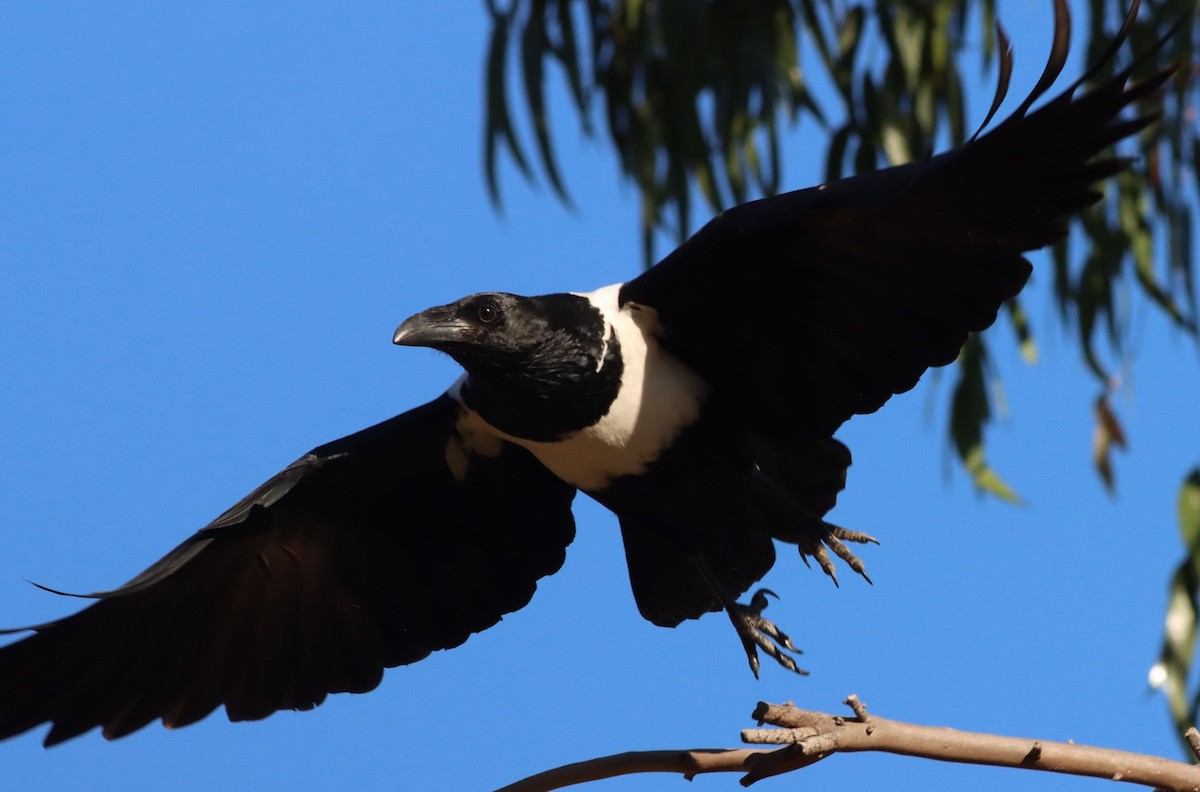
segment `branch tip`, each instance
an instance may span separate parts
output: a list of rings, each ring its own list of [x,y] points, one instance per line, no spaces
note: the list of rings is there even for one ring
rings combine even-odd
[[[869,715],[865,704],[861,701],[857,695],[852,693],[845,699],[843,703],[851,708],[857,718],[864,723],[870,720]]]
[[[1185,731],[1184,737],[1197,760],[1200,760],[1200,731],[1194,725]]]

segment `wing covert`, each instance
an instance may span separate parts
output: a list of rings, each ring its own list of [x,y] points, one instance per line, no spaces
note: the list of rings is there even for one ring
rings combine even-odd
[[[332,692],[364,692],[378,685],[384,668],[414,662],[436,650],[454,647],[528,603],[538,579],[559,569],[575,532],[570,506],[575,490],[553,476],[523,449],[504,443],[495,456],[468,455],[453,473],[446,456],[457,439],[458,402],[446,397],[319,448],[296,461],[126,585],[94,596],[100,600],[77,614],[35,628],[35,634],[0,649],[0,740],[49,721],[48,746],[101,725],[107,738],[121,737],[160,717],[170,727],[195,722],[223,703],[231,720],[264,718],[278,709],[311,709]]]
[[[1100,153],[1153,121],[1149,118],[1119,119],[1123,109],[1158,89],[1174,70],[1174,66],[1125,88],[1133,66],[1077,98],[1073,87],[1030,114],[1025,110],[1056,76],[1067,51],[1061,35],[1042,81],[1016,113],[984,135],[937,157],[745,204],[722,213],[662,261],[621,288],[621,302],[642,304],[657,311],[664,344],[728,396],[761,431],[828,436],[853,414],[873,412],[894,394],[911,389],[928,367],[951,363],[969,334],[992,325],[1003,302],[1017,294],[1032,270],[1022,253],[1051,244],[1066,235],[1068,218],[1101,197],[1092,185],[1126,167],[1128,162]]]

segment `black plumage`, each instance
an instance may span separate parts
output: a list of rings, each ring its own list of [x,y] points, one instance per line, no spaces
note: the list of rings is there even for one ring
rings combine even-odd
[[[378,685],[384,668],[418,661],[434,650],[454,647],[530,601],[538,579],[559,569],[575,531],[570,509],[575,490],[553,477],[524,451],[508,444],[478,458],[458,479],[444,460],[458,415],[458,404],[445,397],[306,454],[133,580],[75,616],[35,628],[38,633],[0,650],[0,735],[10,736],[52,719],[47,746],[101,725],[107,738],[121,737],[157,718],[174,727],[194,722],[224,703],[231,719],[258,719],[280,709],[311,709],[332,692],[364,692]]]
[[[915,384],[927,368],[952,362],[969,333],[989,327],[1003,302],[1020,291],[1031,269],[1022,254],[1061,239],[1071,216],[1099,198],[1093,184],[1127,166],[1105,151],[1152,120],[1119,118],[1124,108],[1160,88],[1173,68],[1127,87],[1131,68],[1077,98],[1078,83],[1036,111],[1026,112],[1062,70],[1067,42],[1061,27],[1044,78],[1014,115],[963,147],[926,160],[747,204],[719,215],[658,265],[630,281],[593,292],[530,297],[487,292],[420,313],[397,328],[395,343],[435,347],[454,357],[467,372],[444,396],[381,424],[314,450],[282,471],[146,571],[73,616],[32,628],[34,634],[0,649],[0,739],[50,721],[49,745],[100,726],[107,737],[121,737],[157,719],[174,726],[195,722],[222,704],[234,721],[316,706],[331,692],[370,690],[384,670],[460,644],[529,601],[540,578],[558,570],[574,532],[570,502],[580,489],[614,511],[620,522],[635,599],[644,617],[666,627],[722,608],[729,613],[757,673],[757,647],[794,670],[791,640],[760,615],[763,597],[736,602],[775,562],[775,541],[793,544],[832,574],[829,549],[862,573],[862,564],[844,545],[870,538],[824,521],[845,483],[851,454],[832,434],[852,415],[873,411]]]

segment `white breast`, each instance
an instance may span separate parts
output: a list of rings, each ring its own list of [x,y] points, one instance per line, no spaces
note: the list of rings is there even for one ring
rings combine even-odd
[[[619,394],[608,412],[594,425],[556,442],[535,442],[502,434],[472,413],[469,426],[460,426],[460,431],[492,433],[527,448],[557,477],[585,491],[600,491],[616,476],[642,473],[676,439],[682,429],[696,421],[708,386],[697,374],[660,347],[656,338],[658,318],[652,309],[630,304],[618,308],[619,283],[583,295],[602,311],[609,327],[615,332],[624,366]]]

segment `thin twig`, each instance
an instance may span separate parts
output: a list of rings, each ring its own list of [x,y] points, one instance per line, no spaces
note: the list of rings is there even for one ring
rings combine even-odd
[[[745,787],[760,779],[796,770],[839,752],[879,751],[953,762],[993,765],[1104,778],[1149,786],[1169,792],[1200,792],[1200,767],[1149,755],[1083,745],[970,732],[911,724],[869,715],[862,702],[852,695],[845,702],[856,714],[848,717],[800,709],[791,704],[776,705],[760,702],[753,715],[754,720],[781,728],[743,730],[744,741],[785,745],[779,749],[708,749],[629,752],[559,767],[522,780],[504,788],[499,792],[543,792],[596,780],[637,773],[662,772],[677,773],[689,779],[701,773],[724,772],[744,773],[739,782]],[[1200,750],[1200,734],[1190,729],[1189,741]]]
[[[851,708],[855,715],[861,722],[865,723],[870,719],[865,705],[857,696],[858,695],[851,693],[843,703]]]
[[[746,772],[749,768],[748,762],[758,755],[777,752],[764,749],[694,749],[685,750],[636,751],[602,757],[558,767],[521,780],[502,788],[497,792],[544,792],[597,780],[632,774],[661,772],[682,774],[687,781],[699,774],[717,772]]]
[[[1186,730],[1184,736],[1196,759],[1200,761],[1200,732],[1194,725]]]

